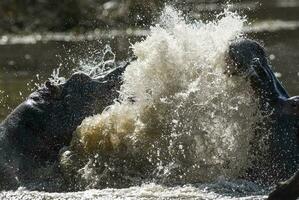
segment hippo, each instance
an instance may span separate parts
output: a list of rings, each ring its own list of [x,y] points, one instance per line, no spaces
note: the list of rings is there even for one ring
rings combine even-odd
[[[78,72],[71,75],[69,79],[63,83],[59,84],[52,83],[48,81],[42,86],[31,94],[26,100],[13,110],[0,125],[0,190],[15,189],[29,180],[35,175],[34,170],[50,163],[58,162],[59,153],[60,149],[69,144],[73,133],[82,120],[87,117],[100,112],[106,107],[112,104],[113,100],[119,95],[118,91],[120,87],[122,80],[121,76],[127,65],[123,64],[113,69],[100,76],[95,79],[82,72]]]
[[[296,200],[299,196],[299,169],[291,178],[284,182],[279,183],[274,191],[269,194],[268,200],[286,200],[284,199],[291,200]],[[297,139],[299,139],[299,96],[289,98],[287,101],[286,100],[283,106],[283,112],[288,114],[297,118]]]
[[[248,39],[242,39],[237,41],[232,42],[228,51],[226,61],[229,67],[224,71],[230,76],[241,76],[248,80],[254,91],[253,98],[258,98],[259,108],[262,113],[263,117],[262,121],[256,125],[255,130],[256,135],[269,134],[267,141],[265,143],[268,147],[266,151],[260,152],[254,152],[256,159],[246,173],[245,178],[260,183],[270,185],[285,179],[291,174],[295,172],[299,161],[299,157],[297,135],[297,121],[293,114],[283,111],[289,109],[292,101],[287,92],[279,81],[275,76],[270,66],[264,49],[258,42]],[[255,146],[254,141],[252,146]]]

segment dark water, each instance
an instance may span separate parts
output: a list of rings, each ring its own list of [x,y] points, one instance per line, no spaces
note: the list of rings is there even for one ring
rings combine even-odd
[[[108,32],[95,31],[84,35],[68,34],[53,34],[18,36],[0,36],[0,119],[2,119],[29,94],[31,90],[35,88],[34,83],[41,83],[49,77],[54,69],[60,66],[63,74],[67,74],[84,59],[94,60],[100,58],[101,50],[105,44],[110,44],[113,50],[116,53],[118,61],[127,58],[130,53],[129,47],[131,43],[141,38],[145,31],[136,31],[128,29]],[[260,2],[250,1],[243,1],[233,5],[232,9],[236,10],[243,15],[246,15],[250,24],[248,28],[248,36],[262,42],[266,48],[271,60],[272,65],[275,72],[279,72],[280,79],[291,95],[299,94],[299,58],[299,1],[295,0],[283,0],[269,1],[265,0]],[[217,3],[199,3],[195,1],[190,1],[190,3],[184,4],[181,8],[195,18],[206,17],[224,7]]]

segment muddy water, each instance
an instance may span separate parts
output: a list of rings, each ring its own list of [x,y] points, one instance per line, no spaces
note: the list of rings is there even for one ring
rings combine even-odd
[[[131,54],[128,48],[133,41],[140,40],[147,31],[122,30],[109,33],[92,32],[87,35],[57,34],[33,35],[25,37],[13,36],[3,36],[0,41],[0,119],[5,117],[34,87],[35,83],[41,83],[49,77],[54,69],[60,66],[63,74],[69,74],[82,60],[86,62],[96,61],[97,57],[101,55],[100,49],[108,43],[114,50],[119,60],[126,58]],[[244,2],[235,4],[234,8],[246,14],[250,23],[246,29],[249,36],[260,41],[265,45],[275,72],[291,95],[299,94],[299,63],[298,58],[299,36],[299,4],[294,0],[278,1],[265,1],[261,3]],[[0,197],[14,199],[57,199],[119,199],[123,198],[130,199],[238,199],[264,199],[267,189],[246,181],[238,181],[228,182],[224,180],[220,180],[212,184],[200,185],[191,185],[172,187],[166,187],[151,183],[125,189],[88,190],[76,193],[48,193],[27,191],[21,188],[16,192],[1,192]],[[220,9],[218,4],[203,4],[195,3],[189,14],[198,19],[200,13],[207,13]]]

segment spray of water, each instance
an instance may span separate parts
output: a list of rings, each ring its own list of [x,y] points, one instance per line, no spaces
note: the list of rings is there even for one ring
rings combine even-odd
[[[60,76],[60,67],[59,67],[55,69],[54,69],[52,73],[50,79],[49,77],[49,81],[53,84],[57,85],[65,83],[66,79],[64,77]]]
[[[72,56],[66,59],[70,61],[68,62],[76,63],[77,67],[72,70],[73,73],[83,73],[91,77],[91,78],[98,79],[105,76],[108,73],[118,67],[115,61],[115,54],[112,50],[110,46],[106,44],[102,51],[87,49],[94,54],[90,56],[87,56],[87,58],[80,58],[80,59],[77,64],[75,60]],[[54,69],[52,73],[50,78],[48,79],[52,84],[57,85],[63,84],[66,82],[66,78],[61,74],[61,70],[63,70],[63,68],[61,68],[62,64],[60,64],[60,67]],[[34,85],[38,88],[41,88],[45,85],[41,84],[36,84]],[[39,82],[39,75],[37,75],[37,79]]]
[[[252,98],[252,91],[248,83],[240,77],[227,77],[223,72],[226,66],[225,56],[231,41],[241,36],[244,20],[236,14],[226,11],[218,16],[217,20],[206,23],[199,21],[188,23],[180,13],[171,7],[165,7],[158,24],[151,28],[149,36],[144,40],[132,46],[137,59],[128,66],[124,76],[124,83],[120,92],[120,99],[100,114],[85,119],[76,131],[70,146],[61,154],[61,164],[67,177],[73,179],[83,187],[126,186],[138,183],[147,180],[165,183],[179,184],[212,181],[221,176],[234,178],[243,173],[250,164],[250,144],[254,135],[252,128],[259,118],[257,102]]]
[[[90,59],[85,60],[81,60],[79,64],[79,68],[74,71],[78,72],[82,72],[88,75],[93,78],[97,79],[108,73],[106,72],[116,67],[115,65],[114,67],[115,61],[115,53],[114,53],[109,45],[105,45],[101,53],[100,60],[96,59],[90,61]]]

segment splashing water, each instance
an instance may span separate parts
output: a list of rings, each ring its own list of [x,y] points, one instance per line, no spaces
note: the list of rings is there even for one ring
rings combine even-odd
[[[75,73],[80,72],[78,73],[83,73],[91,77],[91,78],[98,79],[105,76],[108,73],[118,67],[117,66],[115,60],[115,53],[114,53],[109,45],[105,45],[104,49],[100,52],[99,51],[95,51],[96,55],[96,59],[95,56],[89,57],[85,59],[80,59],[79,64],[78,62],[78,67],[72,70],[74,74]],[[66,78],[60,73],[61,68],[59,67],[54,69],[52,73],[50,78],[48,79],[52,84],[56,85],[63,84],[66,82]],[[39,88],[43,87],[43,84],[36,84],[36,87]],[[97,59],[100,58],[100,61]],[[39,78],[38,75],[37,78]]]
[[[227,77],[224,73],[226,52],[231,41],[241,36],[244,20],[236,14],[226,11],[218,16],[218,20],[206,23],[199,21],[188,23],[180,13],[171,7],[166,7],[163,12],[158,24],[151,28],[149,36],[145,40],[133,45],[133,49],[137,59],[128,66],[123,77],[124,83],[120,92],[120,99],[110,106],[102,113],[85,119],[77,129],[69,148],[62,153],[61,163],[66,176],[78,183],[82,187],[101,187],[108,186],[119,187],[128,186],[147,181],[154,181],[167,184],[180,184],[213,181],[220,177],[235,178],[243,174],[250,164],[250,142],[253,138],[252,126],[259,120],[259,114],[257,102],[251,98],[253,92],[246,81],[238,77]]]
[[[60,69],[59,67],[55,69],[54,69],[52,73],[50,78],[49,79],[50,82],[56,85],[65,83],[66,79],[64,77],[60,76]]]
[[[81,60],[79,64],[79,68],[74,71],[81,72],[82,72],[88,75],[93,78],[97,79],[101,77],[107,73],[107,71],[112,70],[116,67],[115,64],[115,53],[114,53],[109,45],[105,45],[104,49],[102,50],[100,58],[102,59],[99,61],[96,59],[92,60],[92,62],[90,62],[90,59],[85,60]]]

